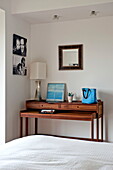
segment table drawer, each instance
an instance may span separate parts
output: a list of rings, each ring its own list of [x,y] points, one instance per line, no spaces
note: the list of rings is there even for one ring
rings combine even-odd
[[[58,105],[56,104],[52,104],[54,105],[47,103],[41,103],[33,102],[30,102],[26,103],[26,108],[29,109],[58,109]]]
[[[60,106],[60,109],[63,110],[74,110],[87,111],[96,111],[97,109],[98,108],[94,105],[95,106],[85,105],[76,105],[70,104],[66,105],[64,104]]]
[[[56,104],[51,105],[53,104],[42,104],[41,108],[42,107],[44,109],[58,109],[58,105]]]

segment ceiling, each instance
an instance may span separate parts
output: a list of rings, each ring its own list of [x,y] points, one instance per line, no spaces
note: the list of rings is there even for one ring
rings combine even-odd
[[[73,20],[85,19],[97,17],[113,16],[113,2],[111,2],[109,3],[98,4],[94,5],[82,6],[67,8],[52,10],[41,11],[35,12],[25,13],[17,14],[13,14],[15,15],[22,18],[23,19],[31,24],[49,23],[56,22],[66,21]],[[91,15],[91,11],[96,11],[97,13],[97,15]],[[59,19],[54,19],[54,15],[58,15],[59,17]]]

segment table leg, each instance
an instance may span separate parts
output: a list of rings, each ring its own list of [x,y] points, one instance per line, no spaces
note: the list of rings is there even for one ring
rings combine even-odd
[[[94,121],[93,116],[92,114],[91,126],[91,138],[93,141],[94,137]]]
[[[23,127],[23,117],[20,117],[20,137],[22,137]]]
[[[96,127],[97,133],[97,142],[99,139],[99,118],[97,114],[97,129]]]
[[[37,128],[38,128],[38,124],[36,123],[38,123],[38,119],[36,117],[35,119],[35,135],[38,133]]]
[[[101,139],[103,142],[103,115],[101,115]]]
[[[26,116],[26,136],[28,136],[28,118]]]

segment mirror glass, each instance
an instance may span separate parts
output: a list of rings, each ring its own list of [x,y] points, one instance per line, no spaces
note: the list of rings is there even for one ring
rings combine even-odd
[[[67,50],[63,50],[63,66],[78,66],[79,63],[78,58],[78,49],[69,49]]]
[[[82,57],[83,53],[82,55],[83,49],[83,45],[81,44],[79,45],[69,45],[59,46],[59,70],[70,70],[79,69],[83,69],[83,55]]]

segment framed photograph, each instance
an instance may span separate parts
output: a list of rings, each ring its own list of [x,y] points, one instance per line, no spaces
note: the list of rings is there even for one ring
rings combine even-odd
[[[47,94],[47,96],[46,101],[49,102],[63,102],[64,101],[65,87],[65,83],[48,83]]]
[[[27,66],[26,61],[26,57],[19,56],[17,55],[13,55],[13,74],[16,75],[21,75],[26,76],[27,74],[27,67],[26,64]]]
[[[27,39],[18,35],[14,34],[13,35],[13,54],[14,54],[22,56],[26,56],[27,52]]]

